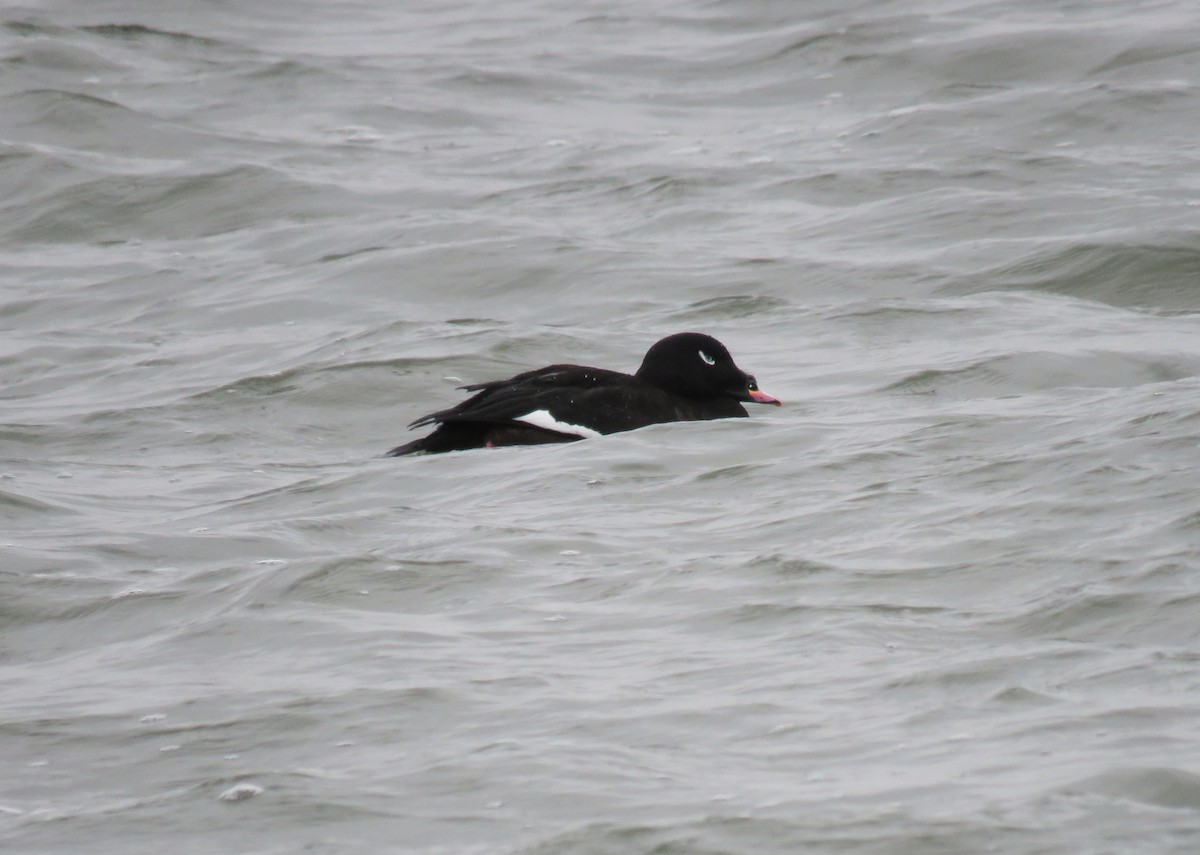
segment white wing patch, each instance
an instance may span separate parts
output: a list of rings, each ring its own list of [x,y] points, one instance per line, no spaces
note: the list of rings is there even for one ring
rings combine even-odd
[[[548,410],[540,409],[516,418],[515,421],[523,422],[538,428],[560,433],[588,438],[595,438],[601,436],[600,432],[586,427],[558,421],[551,414]]]

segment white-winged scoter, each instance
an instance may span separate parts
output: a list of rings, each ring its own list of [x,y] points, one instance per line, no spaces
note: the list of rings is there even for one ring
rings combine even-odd
[[[519,374],[508,379],[459,387],[476,394],[456,406],[418,418],[409,428],[437,425],[431,434],[388,451],[387,457],[424,452],[433,453],[491,447],[569,442],[666,422],[744,417],[748,415],[741,401],[780,405],[778,400],[759,390],[755,378],[739,369],[725,347],[713,337],[698,333],[679,333],[660,340],[649,349],[635,375],[584,366],[559,364]]]

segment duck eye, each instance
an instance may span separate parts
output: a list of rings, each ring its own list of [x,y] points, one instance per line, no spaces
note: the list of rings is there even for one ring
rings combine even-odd
[[[715,359],[707,354],[702,350],[698,351],[699,355],[703,362],[710,366],[715,364]]]

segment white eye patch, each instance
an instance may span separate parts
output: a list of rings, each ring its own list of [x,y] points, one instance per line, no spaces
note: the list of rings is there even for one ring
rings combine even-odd
[[[715,359],[707,354],[702,350],[698,351],[699,355],[703,362],[710,366],[715,364]]]

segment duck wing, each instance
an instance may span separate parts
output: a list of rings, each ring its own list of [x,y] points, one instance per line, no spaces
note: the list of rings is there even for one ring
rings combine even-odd
[[[475,394],[453,407],[422,416],[408,426],[414,428],[435,424],[470,422],[498,424],[520,422],[548,430],[576,436],[593,436],[629,427],[610,428],[592,425],[594,415],[609,413],[633,389],[644,385],[628,374],[584,366],[559,364],[523,373],[507,379],[460,387]]]

